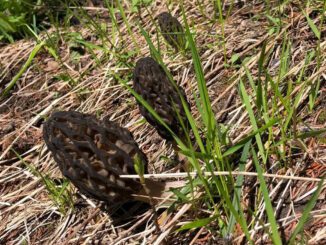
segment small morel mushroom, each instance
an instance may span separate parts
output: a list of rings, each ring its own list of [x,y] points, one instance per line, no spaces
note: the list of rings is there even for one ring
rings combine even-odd
[[[133,85],[134,89],[155,111],[163,120],[178,137],[183,138],[185,133],[180,120],[181,119],[186,129],[190,129],[189,123],[181,101],[180,95],[169,79],[163,68],[153,59],[149,57],[142,58],[137,61],[133,76]],[[155,118],[139,101],[138,103],[140,112],[152,126],[154,126],[160,135],[167,140],[172,140],[173,138],[170,132],[159,122]],[[184,90],[178,86],[178,90],[183,97],[186,103],[188,104]]]
[[[162,34],[166,41],[173,47],[177,50],[181,49],[185,49],[186,42],[183,28],[180,22],[168,12],[163,12],[157,16],[159,26]]]
[[[141,192],[142,186],[138,180],[132,179],[121,179],[118,175],[125,174],[136,174],[134,167],[134,158],[136,154],[145,166],[147,172],[147,158],[138,147],[129,131],[108,120],[99,121],[94,116],[72,111],[54,112],[44,125],[43,137],[48,148],[51,152],[53,156],[64,176],[68,178],[82,193],[109,203],[124,202],[133,199],[132,194]]]

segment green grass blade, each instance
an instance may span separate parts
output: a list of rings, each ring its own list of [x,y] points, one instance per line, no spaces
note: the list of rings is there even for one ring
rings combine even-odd
[[[132,40],[138,50],[140,49],[140,48],[136,39],[135,38],[135,37],[132,31],[128,20],[125,14],[124,8],[122,6],[120,2],[120,0],[116,0],[117,6],[119,10],[119,14],[120,13],[124,23],[125,23],[128,33]]]
[[[312,210],[316,203],[323,186],[324,181],[324,177],[319,183],[318,186],[317,190],[316,190],[306,206],[305,207],[301,217],[293,233],[292,233],[288,244],[294,244],[296,236],[302,231],[309,217],[310,213],[311,209]]]
[[[313,137],[315,137],[326,132],[326,129],[322,129],[318,130],[312,130],[308,132],[300,133],[302,134],[298,135],[298,138],[303,139]]]
[[[233,205],[236,211],[239,211],[241,216],[244,221],[244,216],[241,207],[240,203],[241,197],[241,190],[244,180],[244,176],[240,174],[237,178],[235,185],[235,188],[233,200]],[[245,144],[240,160],[239,171],[245,171],[245,165],[249,155],[249,152],[251,144],[251,140]],[[233,213],[231,213],[230,220],[228,225],[227,232],[229,234],[233,234],[234,227],[236,223],[236,219]],[[250,239],[250,234],[246,232],[246,236],[248,240],[249,240],[251,244],[252,242]]]
[[[70,193],[68,188],[69,184],[69,180],[64,180],[64,181],[61,187],[57,185],[54,181],[46,175],[43,174],[33,166],[29,164],[22,158],[20,154],[13,149],[11,149],[18,158],[27,168],[34,176],[38,177],[42,181],[46,188],[52,200],[62,214],[65,214],[67,209],[69,208],[73,208],[73,203],[71,193]]]
[[[317,27],[307,14],[304,11],[303,13],[307,20],[309,26],[317,38],[319,39],[321,38],[321,34]]]
[[[259,112],[260,112],[263,105],[263,93],[261,76],[264,70],[264,64],[266,53],[266,40],[263,44],[262,50],[260,56],[258,63],[258,75],[256,93],[256,104],[258,111]]]
[[[267,122],[264,126],[253,132],[244,138],[234,145],[228,149],[223,153],[223,158],[232,154],[243,147],[245,144],[258,134],[262,133],[263,132],[271,127],[280,121],[280,119],[274,118]]]
[[[243,101],[247,110],[249,117],[250,121],[254,131],[258,131],[258,128],[255,116],[252,108],[250,102],[249,97],[245,89],[244,85],[242,81],[240,81],[240,89]],[[255,135],[255,136],[259,151],[265,163],[266,161],[265,151],[264,148],[260,134],[259,133]]]
[[[193,63],[197,80],[197,83],[200,95],[203,110],[199,112],[201,113],[202,119],[207,129],[209,135],[215,128],[215,118],[214,118],[208,93],[204,76],[203,70],[201,64],[199,55],[192,35],[190,31],[184,9],[182,9],[182,12],[185,26],[185,30],[186,36],[188,40],[190,49],[191,49]]]
[[[245,65],[243,65],[244,69],[248,79],[249,83],[251,87],[255,94],[257,92],[256,89],[256,88],[253,77],[250,72],[247,66]]]
[[[290,108],[288,112],[288,116],[284,124],[284,129],[287,130],[289,125],[293,118],[293,115],[295,111],[298,107],[301,100],[305,91],[305,87],[307,86],[302,86],[302,87],[296,96],[293,104]],[[296,80],[296,84],[301,84],[304,73],[305,72],[308,65],[311,61],[315,54],[313,53],[315,52],[309,52],[305,59],[305,62],[303,67],[300,72],[298,79]],[[290,96],[289,95],[287,99],[290,100]]]
[[[4,90],[1,95],[2,98],[6,96],[16,83],[22,75],[25,72],[32,62],[34,58],[39,51],[45,44],[45,42],[40,42],[42,43],[37,44],[33,49],[27,60],[23,66],[19,71],[14,77],[8,85]]]
[[[209,224],[211,222],[216,219],[216,216],[212,216],[214,217],[203,218],[205,219],[199,219],[186,224],[182,226],[178,229],[176,230],[179,231],[180,231],[192,229],[202,227]]]
[[[257,172],[260,185],[260,188],[264,198],[265,206],[266,211],[271,228],[272,232],[272,236],[271,237],[275,245],[281,245],[282,243],[281,239],[279,235],[275,216],[274,215],[273,207],[269,196],[269,191],[266,184],[261,167],[260,167],[256,153],[253,147],[251,149],[253,159]]]

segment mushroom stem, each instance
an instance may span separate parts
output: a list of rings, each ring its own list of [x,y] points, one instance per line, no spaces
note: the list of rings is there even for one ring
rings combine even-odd
[[[145,181],[145,185],[146,190],[144,189],[143,189],[136,194],[133,194],[134,199],[148,203],[152,202],[151,201],[151,197],[157,204],[165,199],[168,200],[171,195],[170,191],[169,193],[170,188],[176,188],[185,186],[186,182],[187,181],[177,181],[161,182],[153,180],[147,179]]]

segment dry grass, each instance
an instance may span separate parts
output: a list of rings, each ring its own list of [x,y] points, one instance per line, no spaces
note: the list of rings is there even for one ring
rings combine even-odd
[[[73,195],[74,208],[67,208],[65,214],[61,213],[50,197],[42,179],[31,171],[26,163],[51,179],[61,181],[61,174],[42,141],[42,121],[54,110],[76,110],[87,113],[99,113],[101,118],[107,116],[130,130],[149,160],[151,173],[165,173],[178,171],[173,164],[160,156],[173,157],[172,147],[161,139],[151,126],[142,120],[133,97],[111,74],[116,73],[126,77],[133,69],[123,64],[116,54],[99,49],[94,49],[99,64],[87,50],[76,63],[71,57],[72,52],[65,37],[68,30],[51,29],[48,34],[59,32],[59,55],[61,60],[56,60],[45,50],[38,54],[32,64],[19,80],[9,96],[0,100],[0,243],[5,244],[27,243],[32,244],[83,244],[90,243],[113,244],[161,244],[167,239],[170,244],[207,244],[208,240],[215,244],[219,244],[218,226],[213,223],[207,228],[173,234],[174,229],[196,217],[191,204],[180,205],[166,218],[166,222],[161,224],[161,233],[156,233],[150,210],[146,210],[124,223],[114,223],[109,207],[103,212],[98,202],[79,195]],[[242,6],[235,6],[225,24],[226,57],[228,62],[236,52],[242,60],[249,56],[248,69],[257,77],[257,63],[262,42],[267,41],[267,50],[271,50],[273,59],[269,68],[271,72],[278,68],[282,38],[285,32],[292,41],[290,72],[286,75],[289,79],[297,76],[303,67],[306,51],[315,48],[317,41],[304,16],[295,2],[288,4],[285,10],[291,18],[286,19],[280,34],[269,35],[270,25],[265,17],[260,14],[266,6],[260,0]],[[224,65],[223,46],[215,37],[222,35],[219,23],[212,23],[204,16],[195,1],[186,1],[185,10],[189,23],[194,23],[196,32],[196,42],[204,70],[210,97],[217,120],[229,125],[231,141],[236,142],[251,131],[247,113],[238,95],[237,84],[245,74],[244,68]],[[317,183],[305,181],[289,181],[275,178],[269,182],[270,195],[275,205],[275,211],[285,237],[289,237],[301,213]],[[297,175],[315,178],[320,178],[326,174],[326,142],[315,138],[309,138],[305,142],[308,147],[305,152],[299,152],[293,160],[293,166],[272,173],[283,175]],[[321,75],[322,83],[314,111],[310,112],[303,106],[307,101],[308,91],[302,95],[301,103],[303,109],[298,113],[305,124],[298,125],[299,130],[305,130],[306,125],[312,128],[325,128],[326,62],[325,24],[321,43],[322,63],[318,71],[314,59],[309,65],[309,77],[312,82]],[[27,59],[35,44],[34,40],[22,40],[0,48],[0,90],[5,87]],[[186,90],[195,118],[199,117],[191,91],[197,87],[191,59],[167,50],[163,43],[162,56],[177,82]],[[321,244],[326,241],[326,208],[325,186],[305,228],[306,238],[309,244]],[[124,2],[128,21],[140,49],[139,53],[126,58],[127,64],[134,64],[138,58],[149,55],[149,49],[136,23],[139,18],[138,14],[129,12]],[[107,45],[109,50],[113,51],[112,43],[120,48],[121,55],[136,48],[121,18],[119,23],[121,35],[114,36]],[[247,177],[243,189],[243,205],[250,207],[253,196],[258,192],[256,177]],[[255,228],[249,232],[257,243],[265,239],[263,224],[253,217],[248,223],[255,222]],[[70,28],[80,33],[87,40],[98,45],[103,45],[95,35],[82,25]],[[148,13],[145,9],[141,14],[141,25],[155,38],[155,28]],[[149,6],[148,10],[154,16],[165,10],[166,6],[157,2]],[[180,17],[180,6],[175,2],[168,6],[173,13]],[[233,243],[240,243],[243,238],[240,228],[233,235]],[[212,16],[213,6],[208,1],[204,4],[206,16]],[[263,217],[265,204],[261,202],[255,217]],[[68,75],[75,80],[75,84],[62,80],[63,75]],[[106,19],[108,36],[114,27]],[[12,149],[20,154],[25,163],[19,159]],[[320,17],[316,17],[313,21],[318,22]],[[248,172],[252,163],[248,162]],[[204,207],[198,211],[205,213]],[[294,91],[301,89],[299,84]],[[198,192],[197,199],[203,193]],[[89,12],[104,10],[94,9]],[[43,40],[48,36],[42,35]]]

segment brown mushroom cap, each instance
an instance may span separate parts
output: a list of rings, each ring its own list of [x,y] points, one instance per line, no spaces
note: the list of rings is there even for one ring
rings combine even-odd
[[[164,70],[155,60],[149,57],[142,58],[137,61],[134,71],[133,82],[133,86],[135,91],[142,96],[142,97],[156,112],[170,128],[173,132],[181,138],[183,137],[184,133],[179,117],[180,117],[186,128],[190,129],[189,123],[181,101],[180,95],[169,79]],[[169,131],[153,117],[153,116],[142,104],[138,102],[141,113],[151,125],[155,127],[159,134],[164,138],[171,141],[173,138]],[[178,90],[188,104],[184,90],[178,86]]]
[[[63,111],[53,113],[44,125],[43,136],[46,144],[53,156],[64,176],[68,178],[81,192],[90,196],[110,203],[127,201],[131,199],[131,195],[139,191],[142,187],[139,181],[132,179],[120,179],[119,174],[136,174],[134,167],[134,158],[137,154],[145,165],[145,169],[147,169],[147,158],[138,147],[129,131],[108,120],[101,121],[97,120],[94,116],[73,111]]]
[[[159,26],[162,34],[165,39],[170,45],[178,50],[180,48],[184,49],[186,44],[186,42],[184,34],[184,30],[181,24],[178,20],[177,18],[173,17],[170,13],[166,12],[163,12],[157,16]]]

